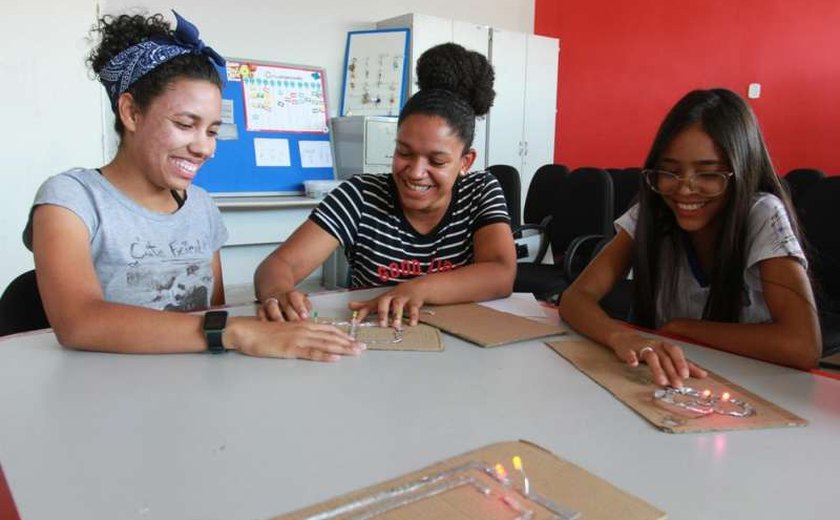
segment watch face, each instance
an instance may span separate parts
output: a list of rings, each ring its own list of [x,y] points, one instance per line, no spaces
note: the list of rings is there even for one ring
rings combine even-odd
[[[221,311],[212,311],[205,314],[204,323],[204,330],[220,330],[224,328],[226,323],[227,317],[227,312]]]

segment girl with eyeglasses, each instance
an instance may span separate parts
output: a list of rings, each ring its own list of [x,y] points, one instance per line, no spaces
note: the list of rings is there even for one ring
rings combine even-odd
[[[645,361],[659,385],[681,386],[684,378],[705,376],[705,372],[686,360],[680,348],[665,340],[649,338],[609,316],[599,307],[599,300],[632,271],[632,321],[641,326],[684,337],[721,350],[802,369],[814,368],[822,345],[819,322],[795,214],[771,162],[755,116],[745,100],[727,89],[691,91],[672,108],[660,127],[644,165],[638,203],[615,221],[617,234],[563,294],[559,311],[564,320],[579,332],[613,349],[619,358],[632,366]]]

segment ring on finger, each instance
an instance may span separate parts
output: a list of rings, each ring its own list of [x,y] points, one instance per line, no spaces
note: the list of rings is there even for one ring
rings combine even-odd
[[[279,300],[275,297],[268,297],[270,298],[266,298],[263,302],[263,305],[267,305],[271,302],[273,302],[279,306]]]
[[[638,351],[637,355],[639,359],[643,359],[644,355],[648,352],[655,352],[654,348],[650,346],[646,346],[644,347]]]

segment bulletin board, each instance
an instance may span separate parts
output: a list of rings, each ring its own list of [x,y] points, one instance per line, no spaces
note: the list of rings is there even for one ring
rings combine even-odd
[[[328,120],[326,75],[323,68],[239,59],[228,59],[226,69],[227,80],[222,93],[222,124],[219,131],[215,156],[200,169],[194,183],[214,195],[238,196],[261,195],[290,195],[304,193],[303,181],[334,179],[333,165]]]
[[[408,84],[408,62],[410,38],[410,29],[381,29],[383,30],[354,31],[348,32],[345,54],[341,108],[340,112],[342,116],[360,115],[383,116],[397,116],[405,100]]]

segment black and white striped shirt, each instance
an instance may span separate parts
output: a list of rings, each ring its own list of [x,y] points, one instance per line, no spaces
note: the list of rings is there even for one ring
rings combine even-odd
[[[426,274],[450,270],[471,263],[473,259],[473,236],[479,228],[497,222],[510,223],[504,196],[498,181],[489,173],[482,171],[459,177],[452,189],[452,198],[448,209],[440,223],[430,232],[424,235],[417,232],[404,216],[392,175],[374,174],[362,174],[354,176],[331,191],[324,200],[310,215],[310,219],[337,239],[345,251],[351,270],[353,288],[392,285]]]

